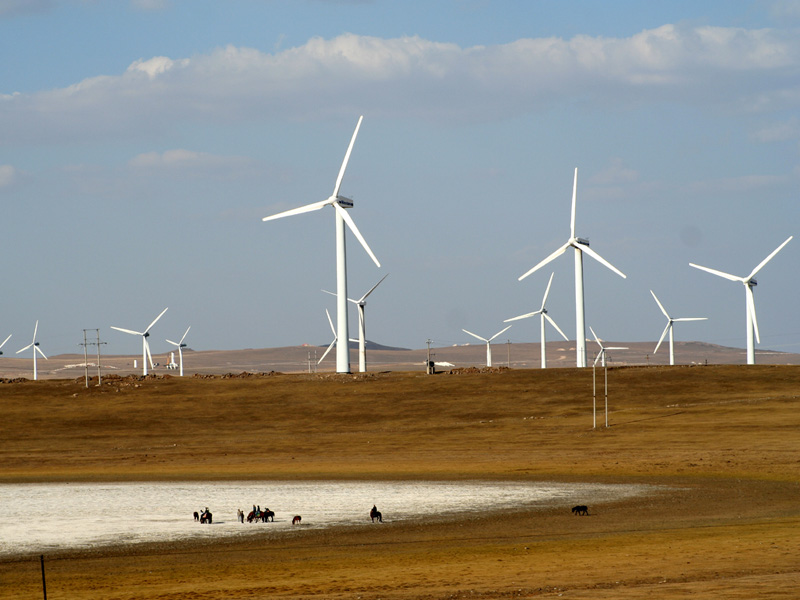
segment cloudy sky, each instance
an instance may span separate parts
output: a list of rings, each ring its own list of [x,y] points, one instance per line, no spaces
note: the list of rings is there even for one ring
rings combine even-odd
[[[400,1],[378,0],[0,0],[0,190],[4,277],[0,339],[11,333],[6,356],[28,343],[37,318],[41,348],[49,354],[79,351],[84,328],[99,328],[108,353],[136,353],[141,343],[109,326],[142,330],[165,306],[170,309],[153,329],[152,349],[160,354],[191,325],[187,341],[196,351],[330,343],[331,335],[324,311],[335,304],[321,289],[335,289],[334,218],[330,209],[265,223],[261,217],[328,197],[359,115],[365,115],[341,191],[356,203],[350,213],[382,264],[377,268],[352,236],[347,239],[350,297],[359,297],[388,272],[367,305],[367,338],[383,344],[413,348],[474,342],[461,328],[489,337],[504,327],[503,319],[538,309],[550,274],[555,273],[547,311],[570,337],[575,335],[573,263],[570,252],[522,282],[517,278],[568,240],[573,171],[579,168],[576,234],[628,276],[625,280],[589,258],[585,259],[586,323],[608,341],[656,341],[666,321],[649,293],[651,288],[674,317],[709,317],[708,321],[677,324],[676,339],[745,347],[744,286],[691,268],[689,261],[744,277],[800,226],[800,2],[792,0],[627,1],[485,0]],[[762,349],[800,352],[800,239],[792,240],[759,274],[755,295]],[[497,341],[539,341],[538,319],[519,321]]]

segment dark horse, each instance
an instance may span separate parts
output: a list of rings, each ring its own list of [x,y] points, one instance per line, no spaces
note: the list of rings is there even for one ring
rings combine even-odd
[[[298,516],[294,516],[292,521],[292,525],[299,524],[301,524],[302,518],[300,515],[296,515]]]
[[[193,514],[194,517],[194,521],[199,521],[199,514],[196,510]]]
[[[588,516],[588,507],[584,505],[579,505],[572,508],[572,513],[575,515],[581,515]]]
[[[274,512],[268,509],[266,509],[259,512],[255,511],[251,511],[247,516],[248,523],[255,521],[269,522],[269,520],[274,521]]]
[[[377,519],[380,522],[382,522],[382,514],[374,505],[370,512],[370,517],[373,522]]]
[[[203,524],[211,524],[212,522],[212,513],[208,510],[207,509],[201,513],[200,516],[200,523]]]

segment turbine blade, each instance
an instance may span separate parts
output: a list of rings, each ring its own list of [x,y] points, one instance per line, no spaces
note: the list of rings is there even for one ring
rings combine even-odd
[[[18,354],[32,347],[33,345],[33,343],[32,343],[21,349],[16,352]]]
[[[188,333],[191,327],[192,326],[189,326],[183,336],[182,336],[180,340],[179,345],[182,344]]]
[[[733,281],[740,282],[746,282],[745,278],[740,277],[726,273],[717,270],[702,266],[693,263],[689,263],[690,266]]]
[[[672,319],[673,322],[678,321],[691,321],[708,320],[708,318],[675,318],[677,319]]]
[[[770,261],[786,244],[793,239],[793,236],[790,236],[777,248],[754,269],[747,278],[748,281],[754,277],[758,271]]]
[[[595,251],[588,246],[580,245],[580,250],[588,254],[593,258],[617,274],[623,278],[626,278],[626,275],[620,271],[610,263],[604,259]]]
[[[377,266],[380,267],[380,263],[372,251],[364,238],[358,229],[355,223],[349,213],[337,203],[332,204],[342,217],[347,225]]]
[[[144,333],[146,334],[155,324],[163,315],[168,309],[168,307],[167,307],[157,316],[145,330]]]
[[[662,333],[662,334],[655,348],[654,353],[655,354],[659,348],[665,337],[672,325],[672,321],[669,321],[666,326]]]
[[[666,311],[663,306],[658,299],[655,294],[651,289],[650,291],[654,299],[664,315],[665,315],[668,320],[671,319],[669,315]]]
[[[490,342],[506,331],[512,327],[512,325],[509,325],[497,333],[488,340],[487,343]]]
[[[363,114],[359,119],[353,134],[338,175],[332,195],[334,198],[338,196],[340,188],[347,165],[358,133],[363,119]]]
[[[568,338],[551,317],[546,313],[544,313],[544,316],[553,327],[561,334],[565,341],[568,341]]]
[[[330,315],[328,310],[326,308],[326,314],[332,331],[334,335],[334,342],[335,342],[338,335],[336,330],[334,326]]]
[[[603,347],[603,346],[598,337],[591,327],[590,325],[590,330],[595,339],[595,340],[598,344],[600,347],[602,351]]]
[[[47,356],[44,353],[40,348],[39,346],[34,346],[34,351],[39,353],[44,359],[48,360]]]
[[[527,277],[539,269],[564,253],[570,246],[570,242],[568,242],[562,246],[531,269],[517,279],[520,281]]]
[[[477,335],[465,329],[462,329],[464,332],[476,338],[485,342],[486,342],[490,341],[488,340],[487,339]]]
[[[380,284],[387,276],[388,278],[388,273],[379,281],[367,292],[357,301],[354,302],[358,303],[363,302]]]
[[[277,214],[262,218],[262,221],[268,221],[303,213],[310,212],[322,209],[325,206],[333,203],[333,199],[330,198],[325,200],[282,212]]]
[[[167,342],[171,344],[179,347],[180,345],[180,344],[175,342],[168,339],[166,339]]]
[[[604,350],[601,346],[601,350],[598,353],[594,361],[593,365],[596,366],[598,362],[599,361],[600,361],[604,354]]]
[[[627,347],[606,347],[605,350],[625,350],[630,349]]]
[[[1,344],[0,342],[0,347],[1,349],[12,336],[14,334],[10,334]]]
[[[122,328],[111,326],[111,328],[116,330],[130,334],[137,335],[144,335],[144,333]]]
[[[540,314],[543,312],[540,310],[533,312],[522,315],[504,320],[504,322],[509,322],[523,319],[535,316]]]
[[[149,344],[146,338],[144,338],[144,343],[146,350],[147,358],[148,358],[151,369],[154,369],[154,365]]]
[[[324,359],[336,343],[337,339],[334,339],[323,354],[321,358],[319,360],[317,364],[320,364]]]
[[[35,343],[37,331],[38,331],[38,319],[35,324],[35,327],[33,335],[33,342]]]
[[[554,272],[552,272],[545,293],[543,297],[541,308],[540,310],[544,310],[547,298],[550,290],[554,275]]]
[[[578,169],[576,166],[574,173],[573,193],[572,198],[571,218],[570,225],[570,231],[571,239],[576,237],[575,236],[576,206],[577,190],[577,183]]]
[[[760,338],[755,308],[753,291],[751,286],[747,285],[746,287],[747,301],[747,308],[750,313],[752,320],[756,340],[760,345]]]

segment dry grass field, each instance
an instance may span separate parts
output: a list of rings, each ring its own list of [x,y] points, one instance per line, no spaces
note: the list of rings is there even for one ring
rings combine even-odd
[[[562,509],[522,510],[458,518],[449,517],[320,531],[302,530],[245,541],[124,547],[47,556],[48,598],[177,600],[295,598],[423,599],[560,597],[567,598],[797,598],[800,587],[800,366],[625,367],[609,369],[609,428],[602,427],[602,378],[598,378],[598,429],[592,429],[592,370],[566,368],[427,375],[417,372],[390,372],[361,375],[280,375],[221,378],[104,378],[104,386],[85,388],[82,379],[0,384],[0,482],[250,479],[409,479],[567,481],[651,483],[667,487],[662,494],[594,506],[588,497],[589,517],[577,517]],[[42,598],[38,557],[0,560],[0,598]]]

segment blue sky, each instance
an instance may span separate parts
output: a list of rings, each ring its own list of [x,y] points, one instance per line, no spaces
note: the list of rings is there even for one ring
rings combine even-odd
[[[585,259],[586,321],[602,338],[618,341],[657,341],[666,321],[648,292],[652,288],[673,317],[709,317],[708,321],[676,324],[676,339],[745,346],[745,300],[742,286],[689,267],[689,261],[744,277],[788,236],[800,233],[800,1],[623,2],[489,1],[157,0],[0,0],[0,175],[5,255],[0,337],[13,333],[6,355],[27,344],[37,318],[41,346],[47,354],[79,351],[83,328],[99,328],[108,353],[137,353],[141,343],[109,326],[140,329],[169,307],[152,332],[151,347],[160,354],[191,325],[187,343],[198,350],[329,343],[330,333],[324,311],[335,303],[319,290],[335,288],[334,218],[328,209],[264,224],[261,217],[328,197],[359,114],[365,116],[341,191],[356,202],[351,214],[383,266],[377,269],[352,236],[348,238],[349,293],[356,298],[389,273],[367,304],[367,338],[380,343],[414,348],[472,342],[461,328],[489,337],[504,327],[503,319],[538,309],[551,271],[555,274],[547,310],[571,339],[575,337],[573,259],[567,254],[520,283],[517,278],[568,239],[573,168],[579,167],[576,234],[628,276],[624,280],[590,259]],[[800,352],[800,320],[798,316],[800,239],[794,239],[759,274],[755,295],[762,349]],[[538,319],[517,322],[499,341],[538,341]]]

